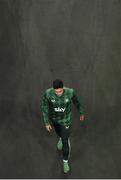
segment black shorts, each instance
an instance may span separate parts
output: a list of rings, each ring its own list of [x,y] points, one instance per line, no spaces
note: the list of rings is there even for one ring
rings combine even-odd
[[[69,126],[65,126],[55,123],[53,123],[54,128],[57,135],[62,138],[62,139],[69,138],[71,129],[71,125]]]

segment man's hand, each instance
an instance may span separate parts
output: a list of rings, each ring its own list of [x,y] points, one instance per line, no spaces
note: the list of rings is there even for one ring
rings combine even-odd
[[[49,124],[47,125],[46,126],[47,131],[51,132],[52,128],[53,127]]]
[[[85,118],[84,115],[81,115],[80,117],[80,121],[84,121]]]

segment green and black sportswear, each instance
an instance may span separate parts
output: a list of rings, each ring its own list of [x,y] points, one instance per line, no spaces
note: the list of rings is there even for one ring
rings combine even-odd
[[[50,88],[45,91],[42,98],[42,102],[41,104],[44,121],[45,125],[50,124],[54,122],[55,123],[57,123],[61,125],[67,126],[71,124],[72,122],[72,102],[73,102],[79,112],[80,115],[83,115],[84,113],[84,112],[81,106],[79,99],[76,94],[74,89],[70,88],[64,87],[64,91],[62,95],[61,96],[57,96],[55,93],[53,88]]]

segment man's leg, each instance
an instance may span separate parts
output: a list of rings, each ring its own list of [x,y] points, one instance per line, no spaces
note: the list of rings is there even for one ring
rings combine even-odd
[[[57,148],[58,150],[62,150],[63,145],[62,142],[61,133],[61,129],[59,124],[53,124],[53,126],[57,135],[59,136],[59,140],[57,144]]]
[[[62,145],[63,147],[63,158],[64,160],[68,160],[70,153],[70,138],[69,140],[70,132],[70,126],[64,126],[57,124],[53,124],[56,134],[60,137],[58,142],[57,146],[59,150],[62,150]]]
[[[68,162],[70,154],[70,138],[69,140],[70,132],[70,127],[68,126],[61,126],[61,134],[63,146],[63,164],[64,172],[66,173],[70,170],[70,166],[69,168]]]
[[[53,123],[53,126],[57,135],[60,137],[61,137],[60,126],[59,124]]]
[[[70,138],[69,140],[70,132],[70,126],[61,126],[61,130],[60,131],[62,139],[63,147],[63,160],[68,160],[69,159],[70,151]]]
[[[69,138],[70,134],[70,126],[64,126],[57,124],[53,124],[56,134],[62,139],[58,140],[61,142],[60,145],[61,145],[62,142],[62,147],[63,148],[59,148],[63,150],[62,153],[63,151],[63,164],[64,172],[67,173],[70,169],[68,163],[68,161],[70,153],[70,142]],[[57,148],[59,143],[58,141]]]

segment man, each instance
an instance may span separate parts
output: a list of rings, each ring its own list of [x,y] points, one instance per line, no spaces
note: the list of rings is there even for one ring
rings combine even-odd
[[[68,163],[70,152],[70,143],[69,138],[70,134],[70,130],[72,122],[72,112],[71,114],[72,108],[72,102],[74,103],[79,112],[80,116],[80,121],[83,121],[84,119],[84,113],[81,106],[80,102],[74,90],[75,89],[68,88],[64,86],[62,80],[57,79],[53,81],[53,87],[46,90],[43,96],[42,101],[42,109],[44,121],[47,131],[50,132],[54,128],[57,135],[59,136],[59,140],[57,144],[57,148],[58,150],[62,150],[63,154],[63,165],[64,173],[65,173],[69,172],[70,168],[69,164]]]

